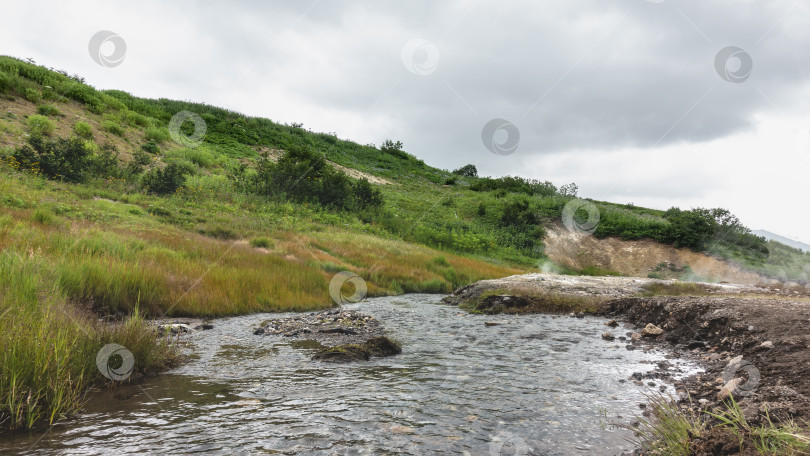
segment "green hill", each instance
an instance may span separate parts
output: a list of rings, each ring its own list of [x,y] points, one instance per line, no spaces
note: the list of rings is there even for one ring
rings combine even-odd
[[[331,306],[329,283],[336,272],[351,271],[364,279],[370,296],[411,292],[446,292],[473,281],[532,271],[548,262],[543,253],[544,227],[560,222],[565,206],[576,197],[576,188],[515,177],[481,178],[470,165],[453,172],[434,168],[404,151],[400,142],[367,145],[202,104],[138,98],[121,91],[97,91],[78,77],[6,56],[0,59],[0,297],[3,301],[0,319],[0,414],[13,428],[53,421],[77,407],[82,389],[101,380],[92,354],[106,343],[117,342],[135,352],[137,373],[155,372],[173,361],[172,349],[148,336],[141,315],[219,316],[262,311],[305,311]],[[660,210],[588,200],[601,217],[593,233],[596,237],[646,238],[721,255],[767,272],[771,266],[768,246],[724,210]],[[793,266],[779,269],[788,279],[806,279],[805,259],[787,251],[779,260]],[[125,326],[98,325],[98,316],[129,317]],[[587,222],[587,207],[570,214],[577,224]],[[174,125],[171,120],[186,110],[191,117]]]

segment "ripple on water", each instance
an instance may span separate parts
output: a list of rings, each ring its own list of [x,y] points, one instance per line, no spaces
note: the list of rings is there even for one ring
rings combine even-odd
[[[193,354],[191,361],[168,374],[110,391],[96,393],[82,416],[54,427],[44,438],[39,432],[0,440],[1,454],[324,454],[477,454],[617,454],[628,448],[629,432],[605,424],[631,422],[645,391],[631,382],[619,383],[633,372],[645,372],[665,357],[663,352],[628,351],[618,344],[602,340],[603,320],[595,318],[563,318],[541,315],[499,316],[500,325],[484,326],[485,317],[467,314],[443,305],[435,295],[410,295],[372,299],[348,307],[369,313],[384,322],[391,335],[403,343],[402,355],[346,365],[321,364],[309,360],[312,348],[279,338],[252,336],[252,328],[277,313],[220,319],[213,330],[197,332],[187,338],[186,350]]]

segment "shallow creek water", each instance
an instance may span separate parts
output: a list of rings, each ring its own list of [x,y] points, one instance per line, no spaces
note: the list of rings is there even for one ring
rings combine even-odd
[[[179,338],[192,360],[166,374],[131,385],[94,393],[83,413],[44,432],[0,438],[0,454],[69,455],[223,454],[230,455],[299,454],[332,455],[388,454],[553,455],[614,455],[632,448],[630,432],[610,424],[632,422],[648,389],[627,380],[632,373],[652,370],[667,354],[661,351],[626,350],[623,342],[602,340],[604,318],[588,317],[581,319],[551,315],[489,316],[471,315],[440,303],[440,295],[412,295],[370,299],[346,307],[368,313],[382,321],[391,336],[403,343],[402,355],[349,364],[324,364],[309,360],[312,347],[274,336],[253,336],[253,330],[260,322],[280,314],[261,314],[216,320],[214,329]],[[685,373],[697,368],[683,360],[668,359]],[[496,326],[485,326],[484,321],[504,322]],[[626,330],[616,327],[613,334],[622,335]]]

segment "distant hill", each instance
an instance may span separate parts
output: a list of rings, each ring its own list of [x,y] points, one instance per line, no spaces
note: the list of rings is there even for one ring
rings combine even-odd
[[[754,230],[751,232],[768,240],[772,240],[783,244],[806,252],[810,251],[810,245],[783,236],[764,230]]]

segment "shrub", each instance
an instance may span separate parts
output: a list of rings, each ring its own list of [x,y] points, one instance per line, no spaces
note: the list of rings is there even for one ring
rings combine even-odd
[[[152,157],[148,154],[142,150],[138,150],[134,152],[132,161],[128,164],[126,169],[129,174],[133,176],[137,175],[143,172],[144,167],[151,163]]]
[[[37,110],[38,114],[49,116],[57,116],[61,114],[60,110],[53,105],[45,104],[41,104],[43,105],[38,105]]]
[[[358,206],[360,209],[373,208],[381,207],[384,201],[380,190],[373,187],[366,179],[355,181],[354,188],[355,198]]]
[[[54,224],[56,220],[54,213],[49,209],[45,207],[39,207],[35,209],[32,215],[32,220],[37,223],[48,225]]]
[[[238,235],[234,231],[227,227],[220,225],[215,225],[213,226],[205,227],[200,229],[199,232],[207,236],[213,237],[218,239],[229,240],[237,239]]]
[[[111,143],[107,142],[100,147],[99,151],[90,155],[88,162],[88,168],[89,172],[97,176],[108,177],[118,177],[121,173],[120,162],[116,146]]]
[[[180,164],[175,162],[168,165],[163,169],[156,168],[147,173],[143,177],[143,186],[148,192],[161,195],[173,193],[183,185],[186,177],[189,173],[187,169]]]
[[[353,181],[344,173],[328,165],[322,156],[302,146],[291,146],[275,164],[266,153],[259,157],[252,186],[255,191],[269,196],[274,194],[299,202],[311,202],[335,209],[360,209],[375,208],[383,205],[383,198],[380,191],[373,188],[367,180]],[[236,183],[240,178],[230,170],[229,176]]]
[[[13,81],[11,76],[0,70],[0,93],[5,93],[10,90],[13,86]]]
[[[210,152],[202,148],[184,148],[186,149],[173,150],[166,153],[166,156],[170,158],[177,158],[186,160],[202,168],[209,168],[213,166],[215,158]]]
[[[392,155],[396,157],[404,159],[408,159],[409,155],[402,150],[403,146],[402,142],[398,141],[395,142],[389,139],[386,139],[381,146],[380,149],[381,152]]]
[[[471,177],[477,177],[478,175],[476,166],[472,164],[468,164],[457,169],[451,172],[454,174],[462,176]]]
[[[70,182],[81,182],[85,179],[89,163],[88,157],[90,152],[82,140],[76,138],[64,139],[60,138],[52,141],[48,141],[36,136],[32,136],[27,144],[15,150],[13,155],[23,168],[28,169],[38,168],[44,175],[50,178],[58,178]]]
[[[41,94],[39,90],[29,87],[24,89],[23,94],[24,98],[29,101],[33,103],[39,102],[41,98]]]
[[[664,214],[664,218],[670,223],[664,235],[667,242],[673,244],[676,248],[683,247],[687,247],[697,250],[704,250],[708,241],[714,233],[714,226],[712,218],[698,209],[683,211],[677,208],[671,208]]]
[[[104,120],[101,125],[102,129],[113,134],[117,136],[124,136],[124,129],[117,123],[111,120]]]
[[[141,146],[142,150],[150,153],[155,154],[159,153],[160,150],[156,143],[152,141],[149,141]]]
[[[144,137],[147,141],[155,143],[162,143],[169,140],[169,136],[168,131],[163,128],[153,127],[149,127],[145,130]]]
[[[74,125],[73,129],[75,134],[79,137],[85,139],[93,139],[93,134],[92,127],[88,123],[81,121],[77,121]]]
[[[144,116],[133,111],[127,111],[124,117],[125,121],[128,125],[135,126],[140,126],[145,127],[150,125],[150,122],[148,118]],[[124,107],[123,103],[121,106]],[[118,100],[112,99],[116,101]]]
[[[260,248],[271,248],[273,244],[272,240],[266,237],[259,237],[252,239],[250,243],[253,247]]]
[[[30,115],[27,122],[31,136],[48,136],[54,132],[55,128],[55,123],[43,115]]]

